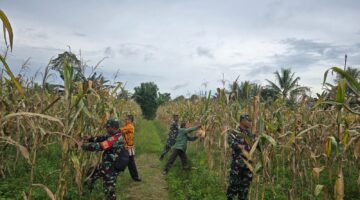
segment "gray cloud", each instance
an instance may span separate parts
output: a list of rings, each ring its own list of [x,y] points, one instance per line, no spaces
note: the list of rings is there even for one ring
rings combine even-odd
[[[127,56],[131,56],[138,55],[140,53],[138,49],[134,48],[132,48],[122,45],[120,45],[120,47],[118,51],[119,54],[125,57]]]
[[[239,52],[234,52],[230,57],[234,58],[235,57],[239,57],[243,56],[243,54]]]
[[[188,81],[187,83],[176,85],[175,86],[170,89],[172,90],[176,90],[184,88],[188,86],[189,85]]]
[[[324,42],[320,42],[312,40],[306,39],[301,39],[291,38],[289,39],[283,40],[282,43],[287,45],[289,49],[288,54],[305,54],[324,57],[328,59],[332,59],[340,53],[340,51],[345,49],[345,47]]]
[[[257,76],[266,74],[270,74],[274,72],[279,68],[274,66],[269,66],[262,63],[256,63],[251,66],[251,70],[247,73],[247,76],[252,78]]]
[[[143,58],[144,61],[146,62],[152,59],[154,55],[152,54],[154,53],[146,53]]]
[[[198,56],[201,57],[205,57],[212,58],[213,60],[214,56],[210,49],[203,47],[197,47],[196,51]]]
[[[295,51],[302,52],[308,52],[308,51],[312,52],[323,53],[324,50],[328,48],[333,48],[334,46],[329,43],[319,42],[313,40],[305,39],[290,38],[286,39],[281,41],[281,42],[288,45],[290,49],[297,50]]]
[[[345,54],[347,53],[350,60],[354,63],[360,64],[360,46],[359,44],[349,45],[338,45],[325,42],[321,42],[313,40],[305,39],[288,38],[279,42],[286,45],[286,51],[281,54],[275,54],[269,57],[269,61],[267,62],[243,63],[230,65],[233,69],[237,69],[241,66],[246,66],[251,70],[246,74],[251,77],[258,75],[267,74],[272,73],[281,68],[289,68],[295,70],[300,70],[302,71],[310,69],[314,69],[314,66],[324,65],[320,63],[327,63],[327,66],[331,67],[330,66],[336,63],[342,63]],[[308,78],[312,80],[315,78]]]
[[[285,3],[284,1],[278,0],[274,0],[276,1],[271,1],[267,4],[265,13],[263,16],[263,20],[266,22],[273,21],[285,21],[290,19],[293,15],[293,10],[289,8],[286,8]]]
[[[115,57],[116,53],[110,46],[109,46],[105,48],[104,52],[105,56],[110,57]]]
[[[132,78],[143,80],[160,80],[165,79],[165,77],[158,75],[147,74],[143,73],[131,72],[119,71],[119,77],[123,77]]]
[[[126,57],[141,57],[144,62],[148,61],[152,59],[154,55],[154,52],[158,50],[157,49],[155,46],[146,44],[145,44],[126,43],[123,44],[120,44],[117,51],[121,56]]]
[[[177,95],[184,94],[188,91],[194,91],[201,86],[201,80],[205,79],[209,81],[209,88],[215,88],[219,86],[218,80],[222,73],[235,79],[239,73],[242,79],[257,80],[274,77],[272,73],[281,67],[290,67],[300,75],[305,84],[320,85],[323,71],[329,66],[343,64],[343,56],[347,52],[349,66],[359,66],[360,60],[359,28],[355,19],[360,18],[360,0],[349,0],[341,2],[337,0],[322,0],[318,1],[308,0],[296,1],[274,0],[263,1],[229,0],[226,4],[218,1],[210,0],[186,1],[127,1],[109,0],[100,4],[94,0],[65,1],[19,0],[19,1],[2,1],[2,9],[8,16],[13,26],[15,35],[13,56],[7,59],[21,59],[32,58],[31,69],[40,65],[36,63],[47,63],[49,58],[67,49],[68,44],[75,51],[82,48],[82,57],[91,64],[95,64],[105,55],[110,57],[104,61],[103,71],[111,74],[120,69],[129,69],[129,74],[123,74],[122,81],[134,84],[149,80],[157,83],[160,89],[164,89]],[[174,91],[170,90],[179,78],[190,84]],[[200,59],[190,59],[189,54]],[[335,17],[333,13],[341,13]]]
[[[22,32],[24,34],[28,35],[29,37],[41,39],[48,39],[49,37],[49,36],[46,32],[42,31],[29,27],[22,29],[21,27],[20,32]]]
[[[67,50],[67,49],[64,48],[64,49],[54,47],[48,46],[32,46],[29,48],[34,49],[35,49],[43,51],[48,51],[53,53],[56,52],[63,52]]]
[[[272,61],[272,65],[280,67],[289,68],[300,68],[307,69],[313,65],[314,64],[318,62],[320,57],[312,54],[310,53],[303,53],[297,52],[295,53],[287,54],[283,55],[275,54],[275,55],[271,57]]]
[[[85,37],[88,35],[83,33],[77,32],[72,33],[76,36],[81,37]]]
[[[45,33],[37,33],[36,32],[35,37],[42,39],[47,39],[48,37],[49,36]]]
[[[345,54],[347,54],[351,57],[359,57],[358,53],[360,50],[360,44],[348,45],[340,45],[312,40],[304,39],[298,39],[293,38],[280,41],[288,46],[288,50],[286,53],[279,55],[277,54],[273,56],[274,64],[284,67],[286,66],[291,67],[291,66],[296,67],[308,68],[315,64],[319,62],[327,62],[331,65],[334,61],[338,61],[343,59]]]

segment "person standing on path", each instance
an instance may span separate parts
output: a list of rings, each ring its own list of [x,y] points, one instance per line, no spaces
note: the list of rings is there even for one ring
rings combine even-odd
[[[135,129],[133,123],[134,119],[133,115],[127,115],[126,119],[125,120],[125,125],[121,128],[120,129],[121,134],[124,136],[125,143],[125,147],[128,151],[129,155],[128,169],[131,176],[134,181],[141,181],[140,177],[139,177],[134,157],[135,155],[134,133]]]
[[[252,125],[249,115],[240,115],[240,121],[239,126],[231,132],[228,136],[228,143],[232,151],[232,159],[230,172],[229,179],[229,185],[227,191],[227,200],[233,200],[237,195],[239,200],[246,200],[248,195],[249,187],[252,180],[253,175],[247,166],[244,161],[245,160],[250,163],[253,161],[247,159],[243,153],[250,152],[251,148],[250,144],[256,140],[256,136],[250,131]]]
[[[173,120],[170,126],[170,130],[168,134],[168,138],[166,144],[165,144],[163,152],[161,154],[159,159],[162,161],[165,155],[171,148],[175,143],[179,128],[178,124],[179,116],[177,115],[173,115]]]
[[[86,151],[104,151],[102,161],[99,165],[94,168],[90,169],[88,173],[90,176],[87,182],[85,183],[89,190],[91,192],[97,179],[99,178],[103,178],[104,184],[104,190],[105,196],[107,200],[116,200],[116,178],[120,170],[117,169],[117,163],[122,151],[126,151],[124,147],[122,134],[119,131],[119,121],[115,119],[111,119],[106,122],[105,127],[107,131],[107,135],[102,136],[90,137],[85,136],[81,139],[83,140],[78,143],[81,148]]]
[[[165,175],[167,174],[178,156],[180,156],[181,161],[182,163],[183,169],[189,169],[188,163],[188,159],[186,154],[187,144],[188,141],[195,141],[198,137],[196,136],[192,137],[187,135],[190,133],[197,130],[201,127],[200,125],[192,127],[193,128],[186,128],[186,123],[182,122],[184,123],[181,123],[181,128],[179,129],[175,144],[173,146],[173,151],[168,161],[165,166],[163,173]]]

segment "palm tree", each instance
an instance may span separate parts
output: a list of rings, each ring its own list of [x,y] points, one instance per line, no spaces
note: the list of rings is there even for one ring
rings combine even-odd
[[[291,73],[291,69],[286,69],[282,68],[280,72],[278,70],[274,73],[276,77],[276,81],[278,85],[275,83],[266,79],[270,85],[269,85],[271,89],[272,89],[280,96],[284,99],[292,99],[297,96],[297,95],[302,94],[307,91],[309,91],[309,87],[302,87],[298,85],[298,81],[300,80],[300,76],[295,78],[294,79],[295,73]]]
[[[230,95],[230,99],[235,100],[250,100],[252,97],[257,95],[260,90],[261,86],[255,83],[251,83],[250,81],[242,81],[239,85],[238,81],[238,77],[233,83],[229,85]]]

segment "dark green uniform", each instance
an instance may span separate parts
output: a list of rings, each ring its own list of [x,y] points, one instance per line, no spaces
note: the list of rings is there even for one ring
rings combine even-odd
[[[103,178],[104,189],[105,195],[107,200],[116,200],[115,186],[116,188],[116,178],[119,172],[115,167],[116,160],[119,156],[121,151],[125,151],[123,143],[123,137],[120,132],[113,135],[108,135],[89,138],[86,144],[85,142],[82,147],[84,150],[91,151],[104,151],[102,161],[102,163],[97,166],[89,171],[91,174],[87,184],[90,190],[92,190],[94,186],[95,182],[98,178]]]
[[[246,200],[248,193],[250,184],[252,180],[253,175],[244,162],[245,157],[242,155],[241,150],[237,145],[245,145],[245,150],[249,152],[251,148],[247,140],[251,140],[255,141],[256,139],[255,135],[250,132],[250,130],[246,130],[239,127],[237,129],[232,131],[228,136],[228,143],[232,150],[232,160],[229,178],[229,185],[227,191],[227,196],[228,200],[233,200],[237,195],[239,200]]]
[[[173,121],[170,127],[170,130],[168,134],[168,138],[166,144],[162,153],[161,152],[160,160],[162,160],[167,152],[168,152],[175,143],[179,128],[177,122],[175,121]]]
[[[189,141],[194,141],[199,137],[195,136],[189,136],[188,134],[199,129],[201,127],[199,126],[195,126],[191,128],[180,128],[178,132],[175,143],[172,148],[173,148],[173,151],[169,158],[168,162],[166,163],[165,168],[163,174],[167,174],[178,156],[180,156],[181,161],[184,169],[189,169],[187,155],[186,156],[187,143]]]

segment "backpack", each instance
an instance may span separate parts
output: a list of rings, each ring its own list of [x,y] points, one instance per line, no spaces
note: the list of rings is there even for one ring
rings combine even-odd
[[[125,170],[128,165],[129,161],[129,155],[128,151],[124,148],[123,147],[120,153],[115,162],[115,167],[116,171],[121,172]]]

